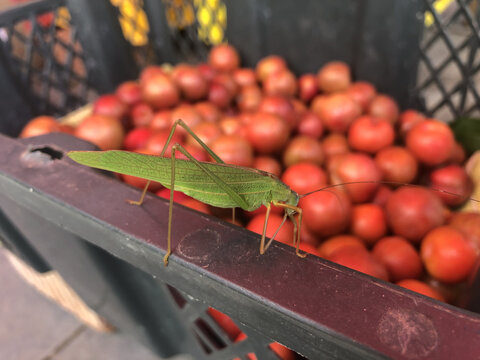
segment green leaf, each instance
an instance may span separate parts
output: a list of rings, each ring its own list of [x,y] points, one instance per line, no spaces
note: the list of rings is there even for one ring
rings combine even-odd
[[[468,152],[472,153],[480,149],[480,119],[476,118],[470,118],[462,117],[456,119],[450,126],[454,133],[456,139]]]

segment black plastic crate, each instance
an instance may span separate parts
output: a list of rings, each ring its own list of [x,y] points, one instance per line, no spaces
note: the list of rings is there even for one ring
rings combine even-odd
[[[376,358],[380,357],[469,358],[479,353],[480,318],[476,314],[443,304],[311,256],[299,262],[291,248],[275,243],[263,257],[258,254],[258,237],[246,231],[179,206],[174,207],[174,253],[167,268],[162,267],[168,203],[152,196],[141,208],[132,208],[123,199],[139,197],[138,191],[74,164],[62,156],[66,150],[90,148],[83,142],[61,134],[16,141],[0,134],[0,206],[1,236],[10,249],[41,271],[56,269],[91,307],[121,331],[131,334],[164,357],[187,351],[197,359],[231,359],[254,352],[259,359],[276,359],[267,346],[275,339],[308,358]],[[199,20],[173,26],[166,17],[173,2],[144,1],[143,7],[149,20],[148,41],[135,47],[123,36],[118,17],[126,15],[105,1],[44,0],[28,4],[0,15],[0,26],[3,32],[0,73],[2,93],[0,131],[14,136],[32,115],[44,113],[63,114],[99,93],[111,92],[119,82],[136,77],[141,66],[151,62],[204,61],[209,45],[198,39]],[[260,57],[273,53],[283,55],[296,72],[316,71],[323,63],[337,58],[351,64],[355,78],[373,81],[380,91],[394,95],[402,105],[422,105],[422,93],[428,86],[416,88],[418,62],[428,63],[429,42],[422,44],[424,9],[432,9],[427,1],[401,0],[336,1],[332,0],[293,2],[224,0],[227,12],[225,38],[238,48],[245,65],[254,65]],[[245,341],[234,343],[206,312],[209,305],[231,316],[248,336]],[[474,59],[460,80],[460,93],[474,85],[469,76],[476,72],[475,57],[478,31],[461,50],[470,49]],[[464,306],[478,312],[478,286],[472,285]],[[460,11],[456,18],[469,15],[475,30],[478,18],[463,1],[458,1]],[[24,44],[27,51],[20,58],[11,51],[13,38]],[[450,24],[446,21],[434,41],[447,41]],[[443,67],[437,68],[431,59],[432,82],[438,84]],[[53,11],[57,17],[46,25],[37,17]],[[183,2],[195,9],[208,1]],[[388,24],[390,32],[378,31],[379,22]],[[65,18],[61,6],[67,6],[72,18]],[[456,55],[450,55],[450,61],[458,63]],[[17,30],[28,21],[30,28]]]

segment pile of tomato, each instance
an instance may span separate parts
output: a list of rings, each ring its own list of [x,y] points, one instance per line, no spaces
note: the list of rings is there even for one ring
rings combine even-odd
[[[462,288],[474,272],[480,248],[480,214],[454,212],[470,198],[474,184],[464,168],[466,154],[447,125],[411,109],[400,112],[397,104],[389,95],[378,93],[373,84],[363,81],[353,81],[349,67],[344,62],[330,62],[316,72],[296,77],[281,57],[273,55],[261,59],[254,68],[242,68],[237,51],[231,45],[220,45],[211,50],[207,62],[198,65],[150,66],[142,71],[138,81],[127,81],[118,86],[115,93],[101,96],[94,102],[93,111],[76,129],[59,124],[52,118],[43,116],[32,120],[21,133],[23,137],[54,131],[68,132],[94,143],[101,149],[123,149],[149,154],[160,154],[174,120],[181,119],[226,163],[261,169],[276,175],[300,195],[331,185],[356,182],[364,183],[337,186],[300,198],[299,206],[304,210],[300,248],[304,251],[449,303],[456,303]],[[211,161],[207,153],[181,128],[175,132],[172,143],[180,143],[199,161]],[[265,217],[265,207],[246,214],[236,223],[261,234]],[[228,219],[229,215],[177,192],[174,200],[184,205]],[[273,209],[266,234],[271,236],[282,221],[282,209]],[[292,245],[293,225],[287,222],[275,238]],[[151,184],[149,190],[165,198],[170,192],[159,184]],[[146,181],[130,176],[121,176],[126,183],[142,188]]]

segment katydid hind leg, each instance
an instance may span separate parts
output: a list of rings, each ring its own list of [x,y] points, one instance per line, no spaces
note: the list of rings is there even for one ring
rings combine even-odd
[[[178,145],[174,145],[172,148],[171,165],[171,182],[170,186],[169,209],[168,215],[167,236],[167,251],[164,257],[164,265],[167,266],[169,257],[172,251],[171,248],[171,232],[172,228],[173,210],[173,199],[175,183],[175,154]]]
[[[301,253],[299,247],[300,243],[301,229],[301,225],[303,212],[302,209],[296,206],[277,202],[274,201],[273,204],[274,205],[285,209],[285,214],[284,219],[288,215],[294,226],[293,243],[296,250],[296,255],[302,258],[306,257],[307,253]],[[293,214],[298,213],[298,217],[296,220]],[[287,213],[287,210],[293,210],[293,213]],[[282,221],[282,226],[284,221]],[[280,230],[278,228],[277,232]]]
[[[207,146],[191,129],[183,120],[179,119],[174,122],[174,123],[170,134],[165,145],[164,149],[162,153],[166,152],[166,147],[168,146],[168,142],[170,141],[174,131],[177,125],[179,125],[187,131],[189,135],[191,135],[207,152],[214,160],[218,163],[224,164],[224,161]]]
[[[307,253],[301,253],[299,247],[300,243],[301,227],[301,223],[302,213],[300,208],[299,215],[297,219],[295,219],[293,215],[289,215],[290,218],[294,225],[294,238],[293,242],[296,250],[296,255],[302,258],[306,257]]]
[[[271,209],[271,203],[270,203],[265,207],[267,208],[265,218],[260,245],[260,254],[262,254],[263,255],[266,249],[265,244],[266,233],[268,221],[270,215]]]

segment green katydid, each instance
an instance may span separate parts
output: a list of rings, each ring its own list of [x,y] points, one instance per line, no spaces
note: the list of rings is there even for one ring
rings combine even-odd
[[[282,182],[275,175],[259,170],[226,164],[181,120],[176,120],[171,130],[160,156],[148,155],[120,150],[100,151],[72,151],[66,154],[73,160],[83,165],[124,174],[143,178],[149,180],[144,189],[139,201],[128,201],[132,204],[142,205],[150,180],[160,183],[171,190],[169,212],[167,236],[167,252],[164,258],[164,264],[168,265],[168,259],[171,253],[171,232],[173,201],[173,190],[180,191],[200,201],[216,207],[231,208],[239,207],[247,211],[252,211],[264,204],[267,209],[260,246],[260,254],[264,253],[270,245],[278,231],[288,216],[294,224],[294,233],[293,242],[298,256],[306,257],[299,251],[302,209],[298,207],[299,195]],[[173,144],[171,159],[163,156],[178,124],[183,127],[209,154],[217,163],[199,162],[179,144]],[[267,224],[272,205],[283,208],[285,212],[282,223],[270,240],[265,244]],[[177,150],[184,154],[189,160],[176,159],[174,154]],[[298,213],[298,218],[293,217]]]

